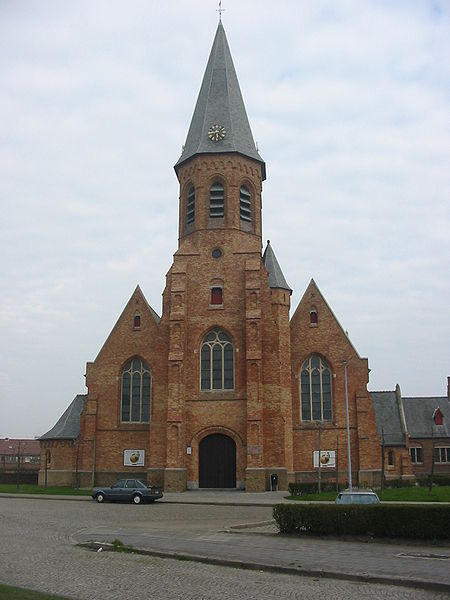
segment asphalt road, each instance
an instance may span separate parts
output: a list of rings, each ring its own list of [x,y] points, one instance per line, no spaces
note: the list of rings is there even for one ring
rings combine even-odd
[[[286,538],[273,533],[270,526],[236,528],[236,526],[267,522],[271,517],[271,506],[223,506],[162,503],[140,506],[124,504],[99,504],[87,501],[12,498],[0,497],[0,579],[2,583],[24,587],[78,599],[154,598],[215,599],[270,598],[335,599],[415,599],[449,598],[449,592],[320,577],[320,571],[333,571],[337,565],[344,576],[354,574],[381,575],[390,563],[391,571],[401,572],[405,578],[434,582],[449,582],[450,548],[400,547],[420,556],[415,558],[399,556],[397,545],[308,539]],[[76,545],[89,540],[103,542],[114,539],[149,551],[197,556],[201,561],[179,560],[158,556],[91,551]],[[262,564],[260,570],[250,570],[203,563],[201,557]],[[265,571],[265,566],[276,566],[294,571],[316,572],[317,576]]]

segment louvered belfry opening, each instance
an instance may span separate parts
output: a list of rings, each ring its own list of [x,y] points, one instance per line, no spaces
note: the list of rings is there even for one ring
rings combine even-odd
[[[240,186],[240,219],[246,221],[251,222],[251,205],[250,192],[246,186]]]
[[[224,188],[222,184],[217,182],[211,186],[210,191],[210,218],[224,218]]]
[[[186,220],[187,224],[191,224],[195,222],[195,189],[192,185],[189,190],[187,195],[186,216]]]

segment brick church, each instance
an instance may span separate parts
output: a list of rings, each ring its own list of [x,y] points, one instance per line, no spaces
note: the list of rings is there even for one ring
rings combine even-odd
[[[286,489],[289,482],[316,480],[319,462],[324,478],[347,480],[348,422],[353,483],[375,485],[381,478],[381,447],[372,404],[368,391],[368,360],[361,358],[312,279],[291,319],[289,315],[291,291],[269,242],[262,248],[261,195],[266,169],[253,138],[223,26],[219,23],[182,154],[174,167],[179,183],[179,244],[166,277],[161,318],[150,306],[138,285],[95,360],[86,364],[87,395],[77,395],[55,426],[41,438],[42,457],[40,481],[53,485],[87,485],[111,483],[118,477],[135,476],[173,491],[201,488],[235,488],[253,492],[268,490],[272,475],[277,475],[279,489]]]

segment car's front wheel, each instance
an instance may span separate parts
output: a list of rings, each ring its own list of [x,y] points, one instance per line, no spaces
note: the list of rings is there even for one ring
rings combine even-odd
[[[142,502],[142,498],[139,494],[135,494],[133,497],[133,503],[136,504],[140,504]]]
[[[105,498],[104,499],[104,494],[102,493],[98,493],[96,496],[96,501],[99,503],[103,503]]]

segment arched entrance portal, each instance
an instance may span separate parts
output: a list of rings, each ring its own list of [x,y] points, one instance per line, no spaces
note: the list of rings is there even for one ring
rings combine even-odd
[[[227,436],[222,434],[212,434],[202,439],[199,446],[199,488],[236,488],[236,446],[234,440]]]

